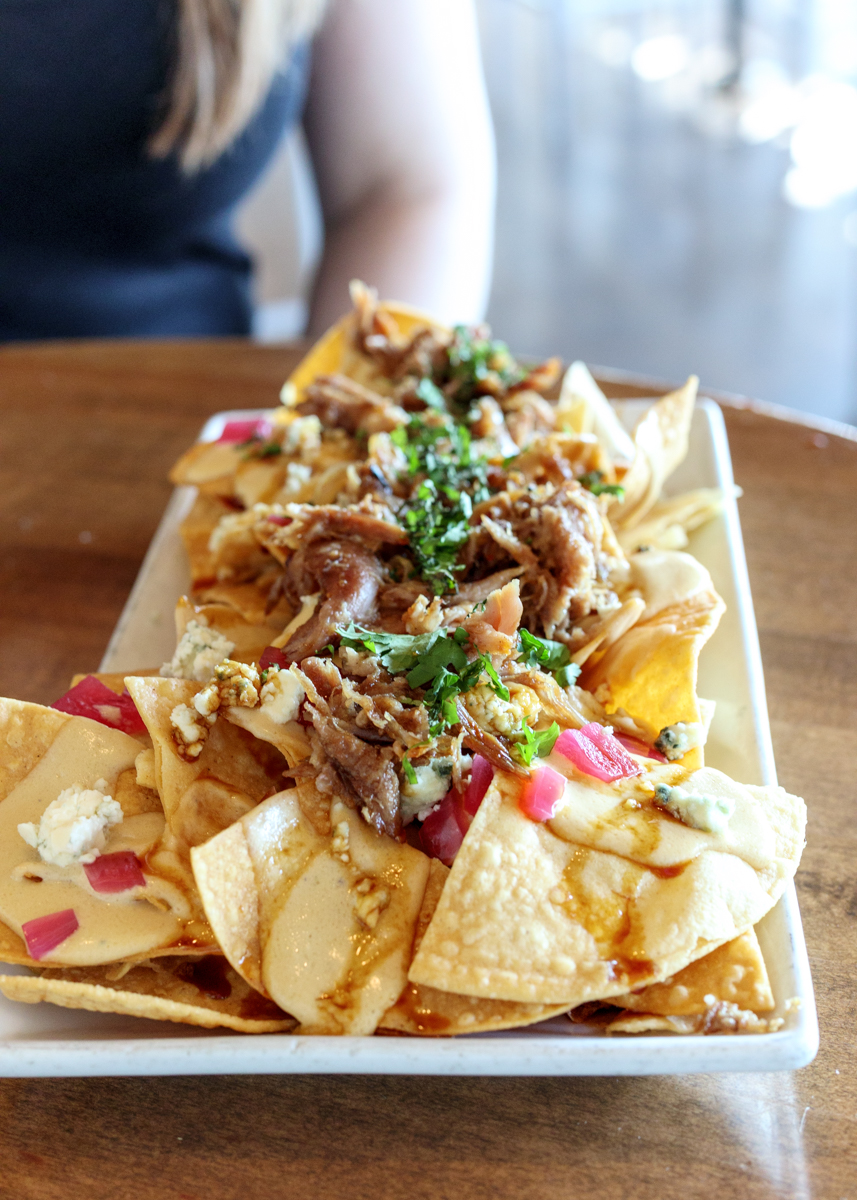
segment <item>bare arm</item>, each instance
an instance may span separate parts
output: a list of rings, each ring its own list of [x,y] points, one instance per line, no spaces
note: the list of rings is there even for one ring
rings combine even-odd
[[[378,288],[382,297],[404,300],[448,321],[476,321],[483,315],[490,281],[495,178],[493,137],[480,61],[475,18],[471,0],[335,0],[317,43],[305,125],[325,219],[325,249],[312,303],[310,333],[318,333],[349,308],[347,284],[355,276]]]

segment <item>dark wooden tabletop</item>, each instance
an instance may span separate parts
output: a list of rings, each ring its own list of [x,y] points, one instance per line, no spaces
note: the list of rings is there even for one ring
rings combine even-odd
[[[809,841],[797,882],[819,1007],[822,1046],[814,1064],[797,1073],[643,1078],[497,1079],[312,1076],[137,1079],[0,1080],[0,1197],[136,1200],[244,1198],[514,1197],[518,1200],[678,1200],[687,1196],[857,1198],[857,440],[728,403],[724,407],[737,481],[745,491],[740,507],[759,628],[780,782],[809,802]],[[65,689],[72,673],[96,668],[169,495],[166,471],[211,413],[226,408],[272,406],[297,353],[294,349],[230,343],[83,343],[0,348],[0,694],[48,703]]]

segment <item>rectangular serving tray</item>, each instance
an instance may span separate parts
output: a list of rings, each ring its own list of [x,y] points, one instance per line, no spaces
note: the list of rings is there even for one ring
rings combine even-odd
[[[811,979],[795,891],[793,884],[757,928],[783,1028],[777,1033],[755,1036],[652,1035],[607,1037],[596,1030],[558,1018],[521,1030],[453,1038],[250,1036],[119,1016],[12,1002],[0,996],[0,1074],[7,1076],[67,1076],[280,1073],[371,1073],[461,1075],[648,1075],[795,1069],[811,1061],[818,1048],[818,1026]],[[745,783],[776,783],[760,654],[736,502],[732,497],[733,476],[723,418],[716,403],[702,399],[693,416],[688,457],[671,478],[666,491],[673,494],[696,487],[722,487],[730,493],[724,512],[691,537],[690,551],[708,568],[728,610],[700,660],[699,694],[717,701],[705,761]],[[171,499],[101,663],[103,672],[154,667],[171,657],[175,643],[173,612],[175,601],[189,587],[189,572],[178,528],[194,500],[194,489],[178,488]],[[226,421],[259,414],[229,411],[208,420],[200,439],[216,440]],[[650,401],[617,401],[618,412],[629,427]]]

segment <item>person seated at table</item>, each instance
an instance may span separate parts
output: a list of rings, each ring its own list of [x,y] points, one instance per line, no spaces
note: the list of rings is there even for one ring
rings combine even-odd
[[[484,310],[490,270],[494,176],[493,142],[470,0],[52,0],[41,3],[0,3],[0,340],[94,336],[210,336],[246,334],[250,331],[252,263],[232,230],[233,211],[267,166],[284,132],[303,117],[324,216],[325,247],[312,298],[310,333],[320,331],[348,307],[347,281],[355,275],[378,287],[381,294],[410,302],[448,320],[476,321]]]

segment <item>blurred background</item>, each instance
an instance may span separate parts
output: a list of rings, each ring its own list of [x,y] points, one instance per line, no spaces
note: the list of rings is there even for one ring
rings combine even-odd
[[[494,279],[487,320],[518,354],[561,355],[679,382],[692,370],[708,385],[857,424],[857,4],[848,0],[478,0],[484,62],[497,136],[499,191]],[[257,336],[264,341],[295,335],[303,324],[307,289],[321,244],[321,223],[300,134],[291,137],[241,215],[241,229],[259,260]]]

